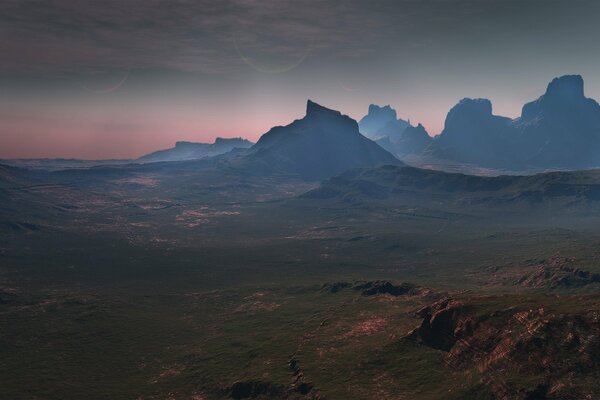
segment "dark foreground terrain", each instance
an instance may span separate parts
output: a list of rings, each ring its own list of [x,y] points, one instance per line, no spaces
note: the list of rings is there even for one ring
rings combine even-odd
[[[281,175],[257,176],[235,169],[235,163],[215,167],[200,161],[45,172],[0,167],[0,365],[1,399],[224,399],[228,398],[349,399],[600,399],[600,223],[600,175],[595,171],[516,177],[480,178],[392,166],[346,173],[321,183]]]

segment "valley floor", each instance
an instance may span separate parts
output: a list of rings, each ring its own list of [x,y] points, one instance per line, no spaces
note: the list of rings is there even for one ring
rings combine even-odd
[[[59,183],[11,188],[23,201],[6,204],[19,212],[4,212],[0,241],[0,374],[3,399],[224,399],[228,398],[337,399],[599,399],[600,357],[600,232],[597,218],[504,217],[394,203],[327,201],[295,196],[315,187],[311,184],[270,185],[252,181],[241,191],[216,180],[210,189],[158,185],[159,176],[89,187]]]

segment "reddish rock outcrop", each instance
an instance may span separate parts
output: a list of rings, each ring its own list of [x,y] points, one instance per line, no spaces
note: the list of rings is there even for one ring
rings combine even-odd
[[[446,298],[422,309],[417,314],[424,318],[420,326],[408,334],[407,338],[445,352],[443,359],[451,368],[476,369],[497,399],[504,399],[517,388],[511,387],[510,374],[523,374],[534,377],[543,377],[544,381],[522,392],[517,398],[570,398],[569,378],[580,371],[594,371],[600,368],[600,313],[591,311],[585,314],[566,315],[547,310],[543,307],[524,309],[513,307],[490,312],[488,304],[478,304],[476,300],[461,300]]]

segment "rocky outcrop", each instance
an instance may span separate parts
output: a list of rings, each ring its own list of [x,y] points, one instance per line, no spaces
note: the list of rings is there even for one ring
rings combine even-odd
[[[585,286],[594,283],[600,283],[600,274],[584,270],[576,267],[573,259],[565,258],[555,255],[548,260],[534,267],[534,271],[523,276],[517,280],[516,284],[522,286],[533,288],[568,288]]]
[[[353,284],[349,282],[335,282],[331,283],[326,283],[321,287],[321,291],[331,293],[336,293],[344,289],[350,288],[354,285]]]
[[[497,308],[487,300],[445,298],[420,310],[417,314],[423,318],[419,327],[409,333],[406,338],[444,352],[443,359],[451,368],[474,369],[490,387],[496,398],[509,398],[508,393],[521,392],[520,398],[568,398],[575,391],[567,385],[572,374],[582,370],[591,371],[600,367],[600,315],[594,311],[570,314],[560,313],[540,306],[528,308],[520,307]],[[507,371],[532,377],[540,376],[545,380],[529,388],[519,387],[519,383],[507,377]]]
[[[381,294],[388,294],[394,296],[399,296],[409,294],[414,294],[416,291],[416,287],[409,283],[403,283],[396,285],[388,281],[381,281],[370,281],[362,283],[355,283],[352,289],[360,291],[363,296],[371,296]]]
[[[421,309],[417,312],[418,316],[423,318],[421,325],[407,336],[416,340],[430,347],[441,350],[449,351],[460,338],[465,334],[472,334],[472,325],[471,320],[462,318],[466,313],[466,307],[464,302],[446,298],[432,304]]]
[[[360,291],[361,295],[366,296],[371,296],[381,294],[387,294],[392,296],[396,296],[416,294],[422,294],[415,285],[408,283],[395,284],[389,281],[377,280],[375,281],[355,281],[354,283],[346,282],[342,282],[326,283],[321,287],[321,291],[332,293],[336,293],[344,289],[352,289],[356,291]]]

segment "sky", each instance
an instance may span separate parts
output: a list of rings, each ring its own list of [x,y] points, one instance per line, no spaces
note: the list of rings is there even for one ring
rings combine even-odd
[[[360,120],[371,103],[392,106],[401,118],[422,123],[431,135],[440,134],[447,111],[463,97],[490,98],[496,114],[517,118],[524,103],[539,98],[552,78],[566,74],[582,74],[586,82],[586,95],[600,100],[600,2],[584,0],[309,0],[280,1],[262,0],[0,0],[0,158],[131,158],[172,145],[179,140],[211,142],[217,137],[244,137],[254,141],[273,126],[284,125],[304,115],[307,98]]]

